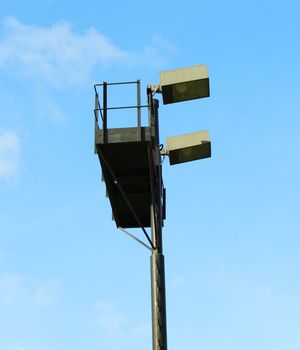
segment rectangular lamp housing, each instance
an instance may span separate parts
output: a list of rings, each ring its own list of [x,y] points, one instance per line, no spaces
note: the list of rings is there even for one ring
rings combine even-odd
[[[170,165],[172,165],[191,161],[211,157],[211,144],[209,134],[207,130],[200,131],[191,133],[167,138],[167,148],[169,155],[169,159]]]
[[[163,99],[163,103],[167,104],[202,98],[209,97],[210,93],[209,88],[209,81],[207,69],[205,64],[200,65],[165,71],[160,73],[160,82]]]

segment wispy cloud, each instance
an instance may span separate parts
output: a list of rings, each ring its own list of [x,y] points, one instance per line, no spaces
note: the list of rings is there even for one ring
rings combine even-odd
[[[34,300],[37,304],[46,306],[51,305],[57,302],[62,291],[62,287],[60,283],[58,283],[58,281],[52,279],[48,279],[44,281],[43,281],[37,288],[33,295],[34,295]]]
[[[104,65],[113,62],[126,59],[127,53],[116,46],[106,37],[94,29],[90,29],[82,34],[78,34],[74,32],[70,24],[66,22],[56,23],[49,27],[41,27],[33,25],[27,25],[13,17],[5,18],[4,25],[4,34],[0,43],[0,65],[14,65],[16,69],[19,66],[19,72],[26,73],[27,75],[39,77],[53,82],[56,79],[72,84],[82,81],[90,72],[94,65],[99,63]]]
[[[70,116],[64,104],[59,103],[58,99],[54,97],[44,84],[39,84],[34,91],[35,91],[35,98],[33,102],[35,109],[36,115],[38,119],[45,120],[45,119],[49,120],[54,124],[59,124],[64,122],[70,118]]]
[[[140,52],[130,52],[119,47],[115,44],[107,37],[93,28],[91,28],[82,33],[76,33],[69,22],[64,22],[56,23],[48,27],[44,27],[25,24],[13,17],[9,17],[4,20],[4,32],[0,41],[0,67],[10,67],[18,74],[23,74],[57,84],[75,84],[80,83],[89,77],[91,72],[95,66],[100,65],[105,67],[111,64],[126,65],[147,64],[152,61],[158,64],[162,62],[162,57],[166,57],[165,51],[173,51],[172,46],[167,41],[160,37],[155,37],[150,45],[140,48]]]
[[[100,324],[102,328],[107,334],[111,336],[116,335],[116,333],[120,332],[125,322],[125,317],[121,312],[117,311],[116,307],[112,302],[106,301],[98,301],[95,306],[99,314],[99,318]]]
[[[13,303],[15,305],[19,303],[22,304],[31,305],[31,307],[35,307],[46,306],[52,305],[58,301],[62,293],[62,286],[57,280],[53,279],[37,280],[21,274],[8,272],[0,276],[0,302],[3,302],[5,304],[9,304]]]
[[[12,176],[15,175],[18,169],[19,165],[20,142],[20,138],[16,134],[12,132],[5,132],[0,134],[0,179],[7,179]]]
[[[147,45],[142,48],[141,52],[136,54],[135,62],[141,64],[154,66],[161,66],[166,64],[169,57],[177,52],[175,46],[163,37],[161,36],[154,36],[151,40],[150,44]]]
[[[151,336],[151,322],[143,320],[137,320],[136,315],[133,317],[129,314],[125,312],[122,308],[118,307],[117,303],[113,301],[103,299],[94,304],[94,309],[96,313],[96,323],[103,333],[103,336],[112,337],[117,341],[121,343],[126,342],[130,343],[130,339],[149,339]]]

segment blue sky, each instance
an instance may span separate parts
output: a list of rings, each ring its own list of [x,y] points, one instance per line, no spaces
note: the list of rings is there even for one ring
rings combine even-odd
[[[297,1],[237,0],[201,2],[193,0],[182,2],[144,3],[140,1],[87,1],[80,3],[58,0],[24,1],[11,0],[0,5],[0,288],[0,350],[151,349],[151,334],[149,252],[115,228],[101,175],[98,159],[93,153],[93,83],[105,81],[121,81],[141,79],[144,103],[146,84],[159,82],[159,71],[204,63],[208,66],[211,88],[211,98],[160,107],[161,143],[166,137],[208,128],[212,142],[212,158],[170,167],[166,159],[163,169],[167,195],[167,217],[164,230],[164,246],[166,261],[168,333],[169,349],[176,350],[187,348],[213,350],[295,350],[300,348],[300,321],[299,200],[300,196],[299,135],[300,88],[299,5]],[[111,103],[117,103],[119,95],[115,94]],[[125,100],[131,96],[126,90]]]

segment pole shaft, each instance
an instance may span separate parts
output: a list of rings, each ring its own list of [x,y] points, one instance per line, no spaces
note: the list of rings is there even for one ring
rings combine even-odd
[[[163,254],[153,253],[151,257],[151,283],[152,305],[152,326],[153,346],[153,350],[167,350],[167,340],[166,317],[166,311],[165,288],[165,279],[164,258]]]
[[[151,129],[152,145],[153,159],[154,163],[153,165],[154,169],[152,178],[153,184],[152,188],[154,189],[153,200],[151,208],[151,225],[152,241],[155,247],[151,256],[151,288],[152,310],[152,328],[153,350],[167,350],[167,333],[166,310],[165,276],[164,258],[163,254],[162,235],[162,173],[161,158],[159,145],[159,133],[158,110],[159,105],[158,100],[152,98],[152,93],[148,92],[149,118],[149,122]]]

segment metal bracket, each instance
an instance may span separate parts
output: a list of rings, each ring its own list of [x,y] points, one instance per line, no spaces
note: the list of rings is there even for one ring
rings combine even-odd
[[[162,89],[160,84],[151,84],[147,86],[147,88],[150,92],[151,91],[152,94],[158,93],[162,93]]]
[[[169,150],[165,148],[162,148],[160,151],[161,156],[169,156]]]
[[[122,227],[118,227],[118,229],[119,229],[127,235],[132,238],[145,247],[151,251],[153,251],[153,249],[138,238],[134,235],[129,232],[123,228]]]

